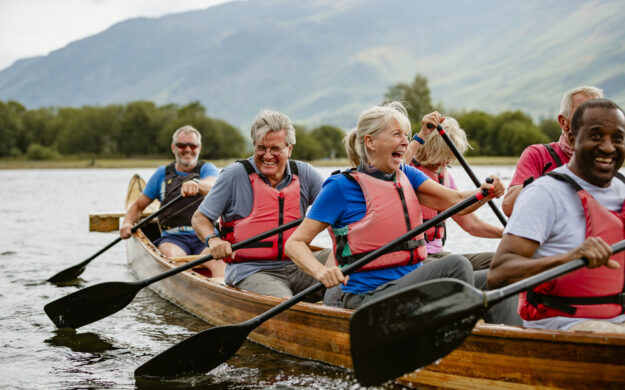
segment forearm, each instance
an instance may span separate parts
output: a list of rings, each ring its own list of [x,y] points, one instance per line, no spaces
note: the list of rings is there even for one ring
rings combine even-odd
[[[208,218],[198,210],[196,210],[192,217],[192,225],[195,232],[199,239],[203,241],[205,240],[207,236],[215,232],[214,230],[213,221]]]
[[[314,256],[306,242],[291,238],[287,242],[285,246],[285,253],[301,270],[316,279],[324,267]]]
[[[488,275],[488,285],[489,289],[505,286],[524,279],[541,272],[574,259],[570,253],[556,255],[540,258],[529,258],[511,253],[499,253],[499,249],[493,257]]]
[[[473,213],[466,215],[457,215],[452,218],[456,221],[460,227],[472,236],[486,238],[501,238],[503,233],[503,227],[493,225],[485,221]]]
[[[504,197],[502,204],[502,209],[505,215],[509,217],[511,216],[516,198],[517,198],[523,187],[523,186],[519,185],[515,185],[509,187]]]
[[[198,185],[199,183],[199,190],[200,194],[204,195],[204,196],[208,194],[214,185],[216,181],[216,177],[212,176],[199,180]]]

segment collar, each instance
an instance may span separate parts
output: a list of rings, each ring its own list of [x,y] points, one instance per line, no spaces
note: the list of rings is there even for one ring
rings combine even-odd
[[[374,166],[365,162],[361,162],[357,168],[357,171],[360,172],[365,173],[375,178],[386,181],[390,181],[395,182],[397,181],[396,172],[389,174],[382,172]]]

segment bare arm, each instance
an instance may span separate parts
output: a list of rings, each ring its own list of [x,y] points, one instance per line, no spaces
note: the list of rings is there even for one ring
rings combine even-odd
[[[123,239],[130,237],[132,228],[134,224],[138,221],[143,211],[153,200],[149,198],[149,197],[142,193],[136,201],[131,204],[126,213],[120,230],[120,237]]]
[[[589,268],[594,268],[605,265],[611,268],[619,268],[619,264],[615,261],[610,259],[612,252],[610,247],[600,237],[592,237],[587,239],[578,247],[567,253],[539,258],[532,258],[539,246],[539,242],[510,234],[505,234],[492,260],[488,274],[488,285],[490,289],[510,284],[569,261],[584,257],[589,260]]]
[[[313,255],[309,247],[310,242],[322,231],[330,225],[326,223],[307,218],[306,217],[302,223],[291,236],[287,241],[285,247],[285,253],[302,271],[320,281],[327,288],[347,283],[348,277],[343,275],[340,269],[336,266],[327,267],[317,261]]]
[[[502,203],[502,207],[503,211],[506,216],[510,217],[512,213],[514,204],[516,199],[523,188],[523,185],[514,185],[509,187],[505,195]]]
[[[483,220],[473,213],[469,214],[463,215],[456,215],[452,217],[457,224],[464,230],[471,235],[476,237],[491,238],[501,238],[503,233],[503,228],[498,226],[493,225]]]
[[[459,191],[448,188],[437,183],[432,180],[428,179],[418,187],[417,194],[420,203],[425,206],[433,209],[442,211],[447,209],[476,193],[472,191]],[[491,195],[459,212],[458,215],[463,215],[468,214],[474,211],[490,200],[494,197],[500,197],[504,192],[504,188],[500,180],[497,176],[492,175],[493,184],[485,183],[479,189],[489,189],[495,196]]]
[[[197,209],[192,217],[191,223],[196,234],[200,240],[204,242],[207,237],[215,232],[212,220],[207,217]],[[232,250],[230,242],[223,240],[219,237],[216,236],[211,238],[208,242],[211,254],[214,259],[222,259],[232,255]]]

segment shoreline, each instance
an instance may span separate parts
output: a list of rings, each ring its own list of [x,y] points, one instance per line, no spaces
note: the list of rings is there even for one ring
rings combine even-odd
[[[147,158],[136,159],[134,158],[127,158],[125,159],[75,159],[53,160],[40,160],[4,159],[0,160],[0,169],[6,170],[11,169],[112,169],[135,168],[156,168],[162,165],[168,165],[173,159]],[[471,156],[465,158],[470,165],[515,165],[519,157],[509,156]],[[319,160],[309,161],[313,166],[326,167],[347,167],[350,165],[347,159],[328,159],[324,160]],[[227,160],[204,160],[215,164],[218,168],[222,168],[235,161],[235,159],[229,159]],[[453,165],[460,165],[457,162]]]

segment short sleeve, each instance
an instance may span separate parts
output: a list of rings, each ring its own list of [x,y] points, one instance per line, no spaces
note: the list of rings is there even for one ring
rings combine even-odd
[[[536,179],[541,176],[543,167],[541,163],[542,159],[539,151],[537,148],[543,146],[535,145],[529,145],[522,153],[517,163],[515,172],[508,186],[521,185],[529,178],[532,177]]]
[[[217,177],[219,173],[217,167],[213,164],[209,162],[205,162],[202,166],[200,170],[200,178],[203,179],[209,177]]]
[[[160,197],[160,188],[165,176],[165,166],[162,166],[157,168],[157,169],[147,182],[146,186],[142,193],[152,200]]]
[[[339,175],[335,175],[326,180],[308,213],[307,218],[326,223],[335,226],[341,220],[343,213],[347,206],[347,203],[343,194],[342,188]]]

